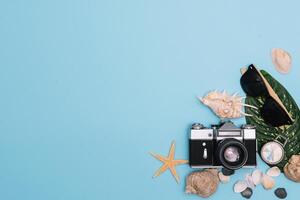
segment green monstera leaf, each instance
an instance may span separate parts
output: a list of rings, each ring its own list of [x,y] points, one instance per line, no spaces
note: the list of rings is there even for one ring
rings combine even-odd
[[[291,115],[294,120],[294,124],[290,125],[278,127],[273,127],[265,123],[260,114],[260,110],[264,103],[265,97],[253,97],[247,96],[245,103],[256,106],[259,109],[255,109],[247,107],[245,109],[246,113],[253,115],[251,116],[246,116],[246,122],[256,126],[258,146],[259,152],[263,144],[264,144],[270,141],[274,141],[279,134],[289,139],[284,149],[285,149],[285,156],[282,162],[277,165],[282,170],[288,160],[292,155],[299,154],[300,150],[300,112],[298,107],[296,103],[292,97],[284,87],[276,80],[269,74],[265,71],[261,69],[261,72],[281,100],[287,110]]]

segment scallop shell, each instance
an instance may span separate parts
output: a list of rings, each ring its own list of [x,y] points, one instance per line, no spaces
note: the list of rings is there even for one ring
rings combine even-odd
[[[245,179],[246,182],[248,187],[252,189],[256,186],[255,185],[253,181],[252,175],[248,174],[246,174]]]
[[[221,183],[226,183],[230,181],[230,176],[228,176],[224,175],[221,171],[220,173],[219,171],[218,176]]]
[[[221,118],[237,118],[241,117],[245,115],[250,116],[242,111],[243,106],[251,107],[257,109],[256,107],[246,104],[245,105],[242,101],[243,97],[237,96],[237,93],[236,93],[232,95],[227,94],[225,91],[221,92],[216,91],[212,91],[202,98],[198,98],[202,103],[210,108],[215,114]]]
[[[300,182],[300,155],[293,155],[289,160],[289,162],[285,165],[284,170],[285,176],[291,180],[296,182]]]
[[[252,180],[254,184],[255,185],[259,185],[262,181],[263,173],[258,169],[257,169],[253,171],[252,174]]]
[[[283,74],[286,74],[290,71],[292,63],[292,59],[289,53],[282,49],[278,48],[273,48],[271,51],[272,61],[277,71]]]
[[[268,169],[267,173],[265,174],[271,177],[276,177],[280,175],[281,173],[280,169],[276,166],[273,167]]]
[[[267,175],[263,175],[262,182],[263,187],[267,190],[272,189],[275,185],[275,180],[271,177]]]
[[[247,181],[237,181],[234,186],[234,192],[239,193],[243,192],[248,186],[246,182]]]
[[[202,171],[197,171],[192,173],[187,177],[186,182],[186,188],[185,192],[189,194],[196,194],[202,197],[208,197],[215,193],[217,189],[219,181],[218,175],[218,171],[215,169],[206,169]]]

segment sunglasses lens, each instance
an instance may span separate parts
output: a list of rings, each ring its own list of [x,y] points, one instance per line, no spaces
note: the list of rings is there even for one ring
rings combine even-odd
[[[242,88],[246,94],[253,97],[262,96],[268,94],[267,88],[266,87],[256,68],[255,69],[254,65],[250,65],[248,68],[248,69],[242,76],[240,80],[240,83]]]
[[[281,107],[272,97],[268,97],[265,101],[265,103],[263,107],[261,109],[261,113],[262,117],[265,121],[267,123],[275,127],[281,126],[284,125],[288,125],[292,124],[292,122],[289,117],[287,113]]]

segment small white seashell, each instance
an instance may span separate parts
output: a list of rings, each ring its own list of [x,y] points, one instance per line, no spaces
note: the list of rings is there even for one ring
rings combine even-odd
[[[247,181],[237,181],[234,186],[234,192],[239,193],[243,192],[248,186],[246,182]]]
[[[286,74],[290,71],[292,63],[292,60],[290,54],[284,50],[279,48],[273,48],[271,51],[272,61],[277,71],[281,73]]]
[[[259,169],[257,169],[253,171],[252,174],[252,180],[254,184],[255,185],[259,185],[262,181],[263,174],[262,173]]]
[[[273,167],[269,169],[268,170],[266,174],[267,175],[271,177],[276,177],[280,175],[281,173],[280,169],[276,166]]]
[[[262,182],[263,187],[267,190],[272,189],[275,185],[275,180],[271,177],[267,175],[263,175]]]
[[[252,189],[256,186],[255,185],[253,181],[252,175],[250,174],[246,174],[245,179],[246,182],[248,187]]]
[[[226,176],[221,172],[219,172],[218,175],[219,179],[221,183],[226,183],[230,181],[230,176]]]

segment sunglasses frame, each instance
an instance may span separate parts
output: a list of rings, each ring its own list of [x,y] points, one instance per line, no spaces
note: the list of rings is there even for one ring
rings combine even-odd
[[[269,96],[275,100],[278,105],[282,108],[289,118],[291,122],[295,122],[294,121],[290,114],[287,110],[278,96],[270,85],[269,83],[256,66],[252,64],[252,68],[253,66],[254,68],[258,74],[261,78],[267,90]],[[248,69],[249,68],[242,68],[241,71],[242,77],[245,74]]]

